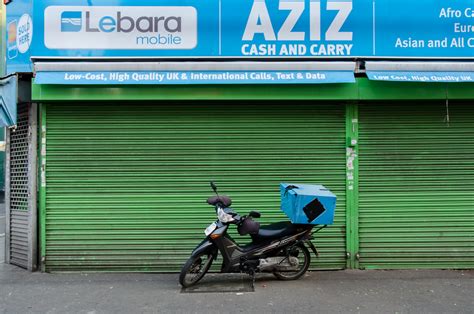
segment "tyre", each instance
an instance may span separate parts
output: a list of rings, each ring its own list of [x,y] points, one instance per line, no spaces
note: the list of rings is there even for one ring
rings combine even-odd
[[[298,244],[292,249],[291,256],[298,257],[299,263],[298,270],[294,271],[275,271],[274,274],[279,280],[295,280],[301,277],[306,272],[309,267],[310,263],[310,254],[307,248],[302,244]]]
[[[200,254],[189,258],[182,268],[179,278],[179,283],[185,288],[191,287],[201,280],[208,271],[212,264],[214,258],[212,253],[204,252]]]

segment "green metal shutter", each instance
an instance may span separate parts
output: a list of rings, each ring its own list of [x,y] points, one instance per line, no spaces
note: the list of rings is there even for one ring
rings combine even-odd
[[[321,257],[312,267],[330,269],[344,268],[345,264],[345,110],[342,104],[320,105],[305,103],[300,104],[240,103],[210,103],[196,102],[191,104],[71,105],[59,104],[47,105],[46,202],[45,271],[178,271],[193,249],[204,237],[204,229],[215,220],[215,212],[204,202],[212,193],[208,183],[212,179],[216,181],[222,194],[229,194],[234,201],[233,206],[242,215],[251,210],[261,210],[263,223],[286,219],[279,209],[279,182],[323,183],[338,195],[336,223],[322,231],[315,242],[320,249]]]
[[[360,203],[359,207],[360,233],[360,267],[367,268],[474,268],[474,106],[465,104],[450,104],[447,109],[445,102],[439,103],[380,104],[360,105]]]

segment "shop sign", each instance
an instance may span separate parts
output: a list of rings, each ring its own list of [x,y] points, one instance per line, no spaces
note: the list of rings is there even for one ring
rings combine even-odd
[[[10,62],[24,61],[29,54],[33,58],[153,58],[270,59],[401,58],[432,58],[437,59],[474,58],[474,5],[472,0],[400,0],[396,1],[380,0],[208,0],[184,0],[178,1],[156,0],[110,0],[96,1],[74,0],[51,0],[35,1],[17,0],[8,5],[8,57]],[[29,8],[25,3],[33,3],[33,9]]]
[[[116,71],[112,72],[38,72],[35,79],[35,84],[60,84],[83,85],[91,84],[96,85],[119,84],[137,84],[144,85],[148,84],[161,85],[198,84],[307,84],[330,83],[354,83],[355,79],[352,71],[159,71]]]
[[[32,72],[32,66],[30,56],[34,47],[39,45],[33,41],[35,37],[35,22],[33,16],[33,1],[18,0],[10,3],[5,8],[7,13],[6,34],[7,38],[6,43],[6,55],[7,74],[18,72]]]
[[[35,2],[34,21],[38,28],[34,56],[93,57],[184,57],[285,58],[410,57],[420,58],[429,57],[443,58],[474,57],[474,6],[472,0],[403,0],[393,1],[381,0],[365,1],[343,0],[186,0],[173,2],[161,0],[138,1],[134,0],[96,1],[91,6],[80,0],[65,1],[48,0]]]
[[[452,83],[474,82],[474,72],[452,72],[408,71],[367,71],[367,76],[370,80],[387,81],[412,82],[429,82]]]
[[[98,7],[50,6],[45,9],[45,21],[49,21],[45,24],[44,43],[48,49],[139,49],[188,50],[193,50],[197,45],[197,10],[191,6],[157,6],[137,7],[103,6]]]

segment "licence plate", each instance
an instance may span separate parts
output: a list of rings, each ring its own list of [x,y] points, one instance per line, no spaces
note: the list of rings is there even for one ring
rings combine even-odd
[[[217,227],[216,223],[214,222],[205,229],[205,235],[208,236],[214,231]]]

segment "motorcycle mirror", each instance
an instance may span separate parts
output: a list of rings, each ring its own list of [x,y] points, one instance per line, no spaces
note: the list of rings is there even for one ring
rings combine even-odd
[[[211,181],[210,184],[211,187],[216,194],[217,194],[217,187],[213,181]]]
[[[251,211],[248,216],[252,217],[253,218],[260,218],[261,216],[261,214],[260,213],[255,211]]]

